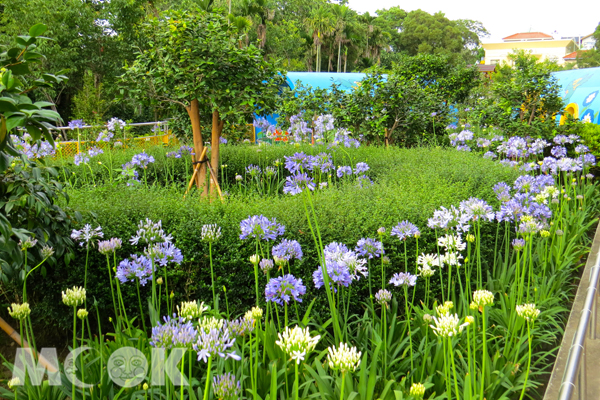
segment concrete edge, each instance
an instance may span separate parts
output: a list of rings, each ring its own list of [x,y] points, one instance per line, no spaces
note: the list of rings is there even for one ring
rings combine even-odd
[[[567,323],[565,327],[565,331],[546,390],[544,394],[543,400],[558,400],[566,365],[572,343],[579,324],[580,317],[585,301],[590,280],[591,269],[594,267],[600,254],[600,222],[597,226],[591,247],[588,256],[578,287]]]

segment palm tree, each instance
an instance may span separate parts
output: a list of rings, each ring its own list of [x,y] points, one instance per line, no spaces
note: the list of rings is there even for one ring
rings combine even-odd
[[[245,17],[241,16],[234,16],[233,14],[229,14],[228,19],[231,25],[232,25],[236,28],[239,35],[239,48],[242,48],[244,43],[247,47],[249,38],[247,34],[247,30],[249,29],[252,24],[252,22]]]
[[[323,42],[323,38],[329,35],[333,32],[333,16],[326,5],[321,5],[319,8],[313,9],[310,16],[306,22],[308,28],[312,31],[313,41],[317,51],[316,54],[316,72],[320,72],[321,60],[320,54],[321,52],[321,46]]]
[[[342,44],[348,43],[347,42],[346,28],[349,22],[351,15],[351,11],[349,7],[337,4],[333,4],[332,9],[335,20],[335,42],[338,46],[337,67],[337,72],[341,72],[341,50]]]

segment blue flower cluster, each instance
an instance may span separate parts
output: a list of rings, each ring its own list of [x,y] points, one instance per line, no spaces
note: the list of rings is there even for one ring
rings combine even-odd
[[[342,286],[347,287],[351,284],[353,280],[359,280],[361,275],[366,277],[368,273],[365,259],[359,257],[358,253],[349,249],[346,245],[334,242],[324,247],[324,251],[325,265],[331,288],[336,291],[336,286]],[[322,288],[325,284],[323,276],[323,269],[320,265],[313,273],[313,282],[317,288]]]
[[[134,282],[137,278],[143,287],[149,279],[152,279],[152,265],[151,260],[144,256],[131,255],[131,260],[127,259],[122,260],[117,268],[116,276],[122,284],[130,281]]]
[[[357,243],[355,250],[360,255],[369,259],[380,257],[384,252],[383,246],[382,242],[374,239],[368,238],[361,238]]]
[[[156,348],[171,349],[177,347],[190,348],[195,341],[197,335],[197,331],[194,327],[191,321],[184,318],[173,315],[173,317],[167,316],[163,317],[164,323],[160,323],[152,328],[151,337],[149,343],[152,346]]]
[[[262,215],[255,215],[241,221],[240,226],[241,232],[240,239],[244,240],[248,238],[255,238],[267,241],[271,240],[275,241],[278,237],[283,235],[285,231],[285,227],[277,222],[275,217],[271,220]]]
[[[303,284],[301,279],[295,278],[292,274],[287,274],[281,277],[272,278],[266,285],[265,294],[267,301],[274,302],[280,305],[287,304],[292,300],[299,302],[302,302],[301,296],[306,293],[306,288]]]
[[[302,259],[303,253],[300,244],[295,240],[282,239],[280,243],[272,247],[272,255],[281,259],[288,261],[294,258],[298,259],[298,260]]]
[[[393,228],[392,227],[391,236],[397,236],[399,240],[403,241],[410,237],[414,237],[416,238],[420,237],[420,230],[413,224],[408,221],[403,221],[399,223]]]

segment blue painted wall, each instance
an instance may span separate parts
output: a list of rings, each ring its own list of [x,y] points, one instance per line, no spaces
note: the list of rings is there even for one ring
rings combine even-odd
[[[563,99],[565,103],[565,109],[573,115],[581,120],[586,120],[600,125],[600,67],[595,68],[577,69],[566,71],[561,71],[553,73],[561,87],[560,95]],[[560,119],[560,115],[556,118]]]

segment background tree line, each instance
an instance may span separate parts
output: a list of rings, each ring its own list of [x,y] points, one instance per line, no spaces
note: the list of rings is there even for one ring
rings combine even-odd
[[[264,59],[282,70],[295,71],[345,72],[362,71],[374,66],[390,69],[400,56],[423,54],[442,55],[456,65],[473,64],[483,55],[479,40],[488,33],[479,21],[450,20],[441,13],[431,14],[418,10],[407,12],[397,7],[377,11],[376,16],[368,13],[360,15],[342,2],[335,3],[324,0],[113,0],[109,1],[69,0],[42,1],[0,0],[0,44],[7,44],[35,23],[43,23],[49,27],[46,36],[53,38],[40,44],[40,50],[47,56],[38,70],[66,73],[70,79],[61,85],[42,90],[40,96],[56,105],[55,110],[66,120],[82,118],[89,122],[102,121],[114,116],[135,121],[160,119],[172,115],[172,109],[156,106],[144,108],[138,100],[120,96],[119,78],[140,52],[147,48],[149,39],[143,28],[145,22],[168,9],[194,10],[199,9],[224,15],[240,34],[237,45],[241,48],[253,45],[259,49]]]

